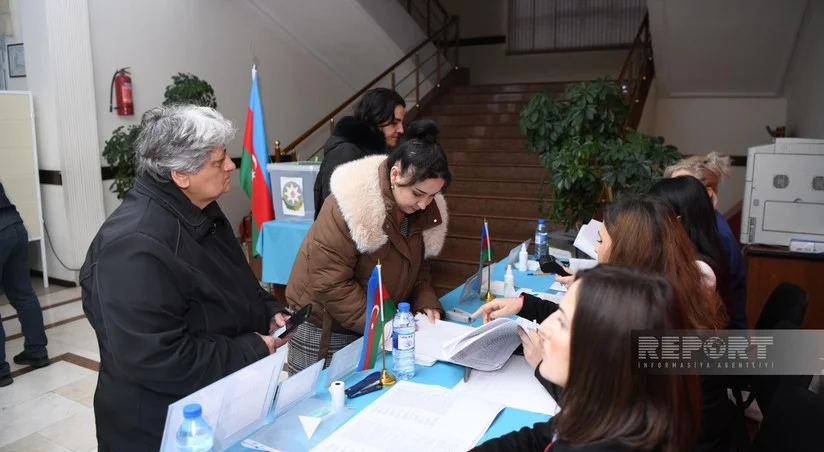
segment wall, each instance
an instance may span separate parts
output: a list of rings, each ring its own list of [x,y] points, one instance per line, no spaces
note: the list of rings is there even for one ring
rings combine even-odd
[[[617,78],[628,52],[624,50],[552,53],[545,53],[529,55],[506,55],[506,44],[491,44],[493,45],[467,46],[460,48],[460,65],[470,68],[471,84],[521,83],[571,81],[586,80],[608,75]],[[462,38],[497,36],[507,35],[507,2],[503,0],[442,0],[442,4],[449,14],[460,16],[460,34]]]
[[[23,38],[21,32],[22,28],[20,12],[18,5],[19,0],[9,0],[9,7],[11,14],[11,21],[13,33],[12,36],[6,37],[6,45],[12,44],[23,43]],[[26,77],[7,78],[7,89],[24,91],[28,89],[26,79]],[[1,51],[5,53],[7,49],[3,48]],[[8,67],[6,67],[6,74],[8,74]]]
[[[783,92],[787,97],[787,125],[789,136],[824,139],[824,86],[821,82],[824,78],[824,42],[821,38],[821,31],[824,27],[824,2],[816,1],[810,1],[797,39],[796,45],[783,88]]]
[[[253,51],[256,57],[269,144],[277,139],[286,144],[312,125],[332,108],[351,94],[351,90],[328,72],[317,62],[295,45],[291,37],[275,24],[260,15],[246,2],[219,0],[180,0],[173,2],[161,0],[133,0],[113,2],[106,0],[89,0],[101,150],[113,129],[120,125],[138,123],[141,113],[162,102],[165,88],[177,72],[190,72],[208,81],[214,87],[219,110],[236,124],[239,132],[227,148],[232,157],[241,157],[244,124],[248,105]],[[107,112],[111,75],[117,68],[131,66],[136,114],[131,119]],[[249,209],[249,201],[239,185],[237,170],[232,177],[233,189],[219,201],[231,223],[236,225]],[[109,181],[102,181],[107,196],[104,201],[108,214],[119,203],[108,189]],[[151,27],[152,33],[123,33],[123,30],[141,30]]]
[[[783,98],[659,98],[656,107],[655,134],[663,136],[667,143],[675,145],[682,154],[704,154],[714,151],[727,155],[746,155],[749,147],[768,143],[772,140],[764,127],[768,125],[772,127],[784,124],[787,116],[787,100]],[[720,187],[718,210],[724,212],[728,210],[743,198],[745,167],[734,167],[732,176]]]

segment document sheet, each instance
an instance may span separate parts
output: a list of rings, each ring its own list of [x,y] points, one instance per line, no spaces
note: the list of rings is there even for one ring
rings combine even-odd
[[[458,337],[463,336],[472,331],[473,327],[452,322],[438,320],[432,325],[423,313],[416,315],[418,329],[416,332],[416,355],[424,355],[442,361],[448,361],[444,353],[443,344],[451,341]]]
[[[445,356],[449,361],[475,369],[489,371],[501,368],[520,344],[520,338],[517,333],[518,323],[508,318],[499,318],[473,330],[464,335],[444,344]]]
[[[467,382],[461,381],[453,388],[455,392],[473,397],[483,398],[512,408],[544,414],[551,416],[555,414],[559,409],[556,402],[534,376],[534,371],[523,356],[513,355],[501,369],[489,372],[477,371],[472,372]]]
[[[419,452],[449,452],[469,450],[477,444],[504,406],[484,399],[456,393],[452,390],[438,386],[400,381],[312,450],[317,451],[333,452],[376,451]]]

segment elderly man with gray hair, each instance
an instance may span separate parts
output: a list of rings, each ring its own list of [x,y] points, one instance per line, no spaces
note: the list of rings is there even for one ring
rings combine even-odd
[[[234,136],[235,128],[214,109],[189,105],[156,108],[143,115],[142,130],[136,142],[138,168],[134,185],[115,212],[105,221],[90,247],[80,275],[84,311],[96,332],[101,354],[100,372],[94,403],[99,451],[158,451],[169,404],[271,354],[286,341],[269,336],[289,318],[286,309],[261,288],[246,261],[230,225],[216,201],[230,189],[230,172],[236,168],[226,151],[226,145]]]

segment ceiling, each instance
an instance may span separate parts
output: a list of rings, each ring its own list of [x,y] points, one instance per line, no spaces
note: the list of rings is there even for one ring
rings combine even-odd
[[[648,0],[648,6],[658,88],[661,95],[675,97],[766,97],[779,96],[807,5],[807,0]]]

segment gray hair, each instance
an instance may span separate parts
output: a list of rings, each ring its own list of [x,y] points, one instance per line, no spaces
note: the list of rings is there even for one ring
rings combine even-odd
[[[143,115],[141,125],[142,129],[135,143],[138,175],[146,174],[161,182],[170,180],[172,171],[191,174],[197,172],[208,162],[210,154],[215,148],[226,145],[234,137],[235,129],[232,123],[212,108],[186,104],[152,108]]]

